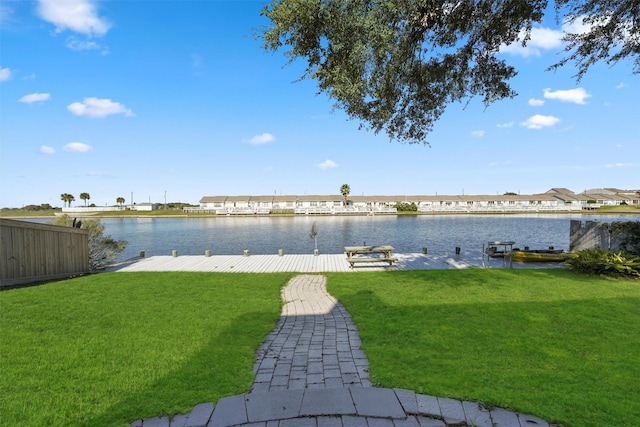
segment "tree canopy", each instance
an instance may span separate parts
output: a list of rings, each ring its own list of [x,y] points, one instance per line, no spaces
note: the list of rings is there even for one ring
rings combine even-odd
[[[90,194],[86,192],[84,192],[79,195],[80,199],[84,200],[85,204],[85,207],[87,204],[87,200],[91,199],[90,198]]]
[[[267,51],[284,50],[291,62],[302,58],[308,63],[302,78],[316,79],[320,93],[325,93],[351,118],[359,120],[362,127],[378,132],[383,131],[392,139],[409,143],[427,143],[426,137],[450,103],[480,97],[485,105],[517,95],[507,82],[517,74],[516,69],[497,56],[501,46],[516,43],[527,44],[534,23],[540,23],[549,9],[547,0],[274,0],[261,11],[271,22],[258,33]],[[640,3],[636,0],[555,0],[556,19],[583,25],[584,31],[564,36],[567,55],[549,68],[558,68],[572,61],[577,67],[576,78],[580,79],[594,63],[602,60],[610,64],[626,58],[633,58],[634,73],[640,73]]]
[[[346,204],[347,197],[349,196],[351,189],[350,191],[350,186],[347,184],[343,184],[340,188],[340,192],[344,199]]]
[[[62,193],[60,197],[63,202],[63,204],[67,204],[70,208],[71,206],[71,202],[75,201],[75,197],[72,195],[68,193]]]

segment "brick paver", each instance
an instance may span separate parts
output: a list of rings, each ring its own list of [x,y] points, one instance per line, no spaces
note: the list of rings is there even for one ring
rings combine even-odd
[[[370,387],[367,359],[361,349],[361,343],[357,329],[345,308],[326,291],[326,277],[318,275],[298,275],[281,291],[284,304],[281,317],[276,327],[259,349],[254,369],[256,377],[251,392],[259,392],[290,389],[325,388],[334,388],[355,386]]]

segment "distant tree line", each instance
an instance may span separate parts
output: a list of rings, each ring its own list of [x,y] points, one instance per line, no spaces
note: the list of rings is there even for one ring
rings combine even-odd
[[[60,209],[56,207],[52,207],[49,203],[45,203],[43,204],[37,205],[33,204],[27,205],[21,208],[2,208],[3,211],[19,210],[34,211],[47,211],[49,210]]]

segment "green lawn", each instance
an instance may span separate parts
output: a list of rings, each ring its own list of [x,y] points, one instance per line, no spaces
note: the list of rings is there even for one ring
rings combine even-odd
[[[640,426],[640,283],[588,277],[561,270],[473,269],[327,274],[329,291],[344,303],[358,325],[371,366],[371,377],[378,385],[411,389],[423,393],[479,401],[529,413],[570,426]],[[39,286],[0,292],[0,426],[100,426],[125,425],[137,418],[189,411],[194,405],[247,391],[252,383],[256,349],[274,327],[281,309],[280,290],[292,274],[188,273],[104,273]]]
[[[0,371],[0,426],[96,426],[127,425],[136,418],[157,416],[161,413],[185,413],[198,403],[214,401],[222,397],[246,392],[252,383],[256,349],[274,327],[281,311],[280,290],[292,275],[288,274],[105,273],[40,286],[0,292]]]
[[[473,270],[412,271],[388,273],[328,274],[328,290],[346,306],[357,324],[370,362],[372,380],[380,386],[405,388],[428,394],[482,402],[534,414],[551,421],[571,426],[640,426],[640,283],[580,276],[564,270]]]

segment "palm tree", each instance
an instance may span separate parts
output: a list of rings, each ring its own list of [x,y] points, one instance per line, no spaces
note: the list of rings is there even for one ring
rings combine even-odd
[[[125,201],[125,198],[123,197],[117,197],[116,202],[117,203],[122,207],[122,205]]]
[[[342,195],[344,199],[344,203],[346,207],[347,204],[347,198],[350,193],[350,186],[347,184],[343,184],[340,188],[340,192]]]
[[[87,204],[87,200],[91,199],[90,198],[90,194],[88,193],[84,192],[79,195],[80,199],[84,200],[85,206],[85,208]]]
[[[69,207],[71,206],[71,202],[75,200],[74,196],[68,193],[62,193],[60,197],[64,204],[65,202],[68,206]]]

